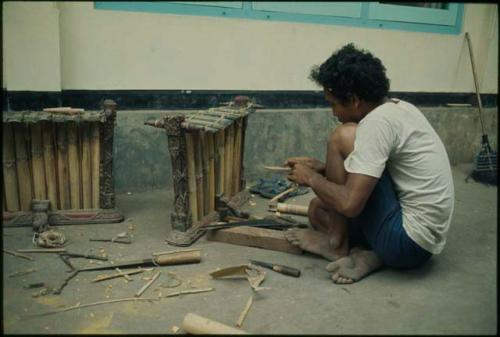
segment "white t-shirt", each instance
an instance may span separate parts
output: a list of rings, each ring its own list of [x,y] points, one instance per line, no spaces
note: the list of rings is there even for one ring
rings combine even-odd
[[[440,138],[422,113],[413,104],[400,100],[393,100],[379,106],[366,115],[357,126],[353,152],[344,160],[344,166],[347,172],[367,175],[380,178],[386,166],[394,182],[396,191],[402,210],[403,227],[410,238],[423,248],[434,254],[440,253],[444,247],[454,207],[454,188],[448,156],[445,148]]]

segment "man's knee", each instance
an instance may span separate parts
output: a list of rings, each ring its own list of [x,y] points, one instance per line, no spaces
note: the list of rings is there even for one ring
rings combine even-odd
[[[328,143],[328,151],[334,150],[339,151],[346,157],[349,153],[353,152],[355,135],[357,124],[355,123],[345,123],[340,125],[339,125],[334,129],[330,135]]]
[[[308,215],[309,219],[312,219],[317,218],[318,214],[318,212],[322,212],[321,211],[325,212],[325,206],[326,206],[318,197],[314,197],[316,198],[311,199],[308,209]]]

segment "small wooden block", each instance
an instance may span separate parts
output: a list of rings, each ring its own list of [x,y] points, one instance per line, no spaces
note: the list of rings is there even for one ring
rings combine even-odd
[[[207,240],[239,245],[254,247],[296,254],[301,254],[303,253],[302,249],[292,245],[284,236],[285,231],[274,230],[270,229],[245,226],[231,228],[207,231]]]

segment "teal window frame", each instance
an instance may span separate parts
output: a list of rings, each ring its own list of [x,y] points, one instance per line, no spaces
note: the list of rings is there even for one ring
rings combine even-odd
[[[101,10],[116,10],[140,12],[167,13],[179,15],[192,15],[250,19],[272,21],[297,22],[316,24],[337,25],[382,29],[436,33],[457,35],[461,33],[464,7],[464,3],[449,3],[446,9],[426,8],[411,6],[405,6],[375,2],[256,2],[248,1],[209,1],[205,2],[187,1],[95,1],[94,8]]]

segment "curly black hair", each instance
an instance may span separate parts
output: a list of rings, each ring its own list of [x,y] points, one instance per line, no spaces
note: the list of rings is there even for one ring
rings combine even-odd
[[[353,95],[357,95],[359,98],[368,102],[379,102],[388,94],[389,88],[389,80],[386,76],[386,70],[379,58],[373,56],[370,52],[361,49],[357,49],[353,43],[349,43],[335,52],[320,66],[314,66],[311,71],[309,78],[315,82],[328,90],[343,103],[348,102]]]

